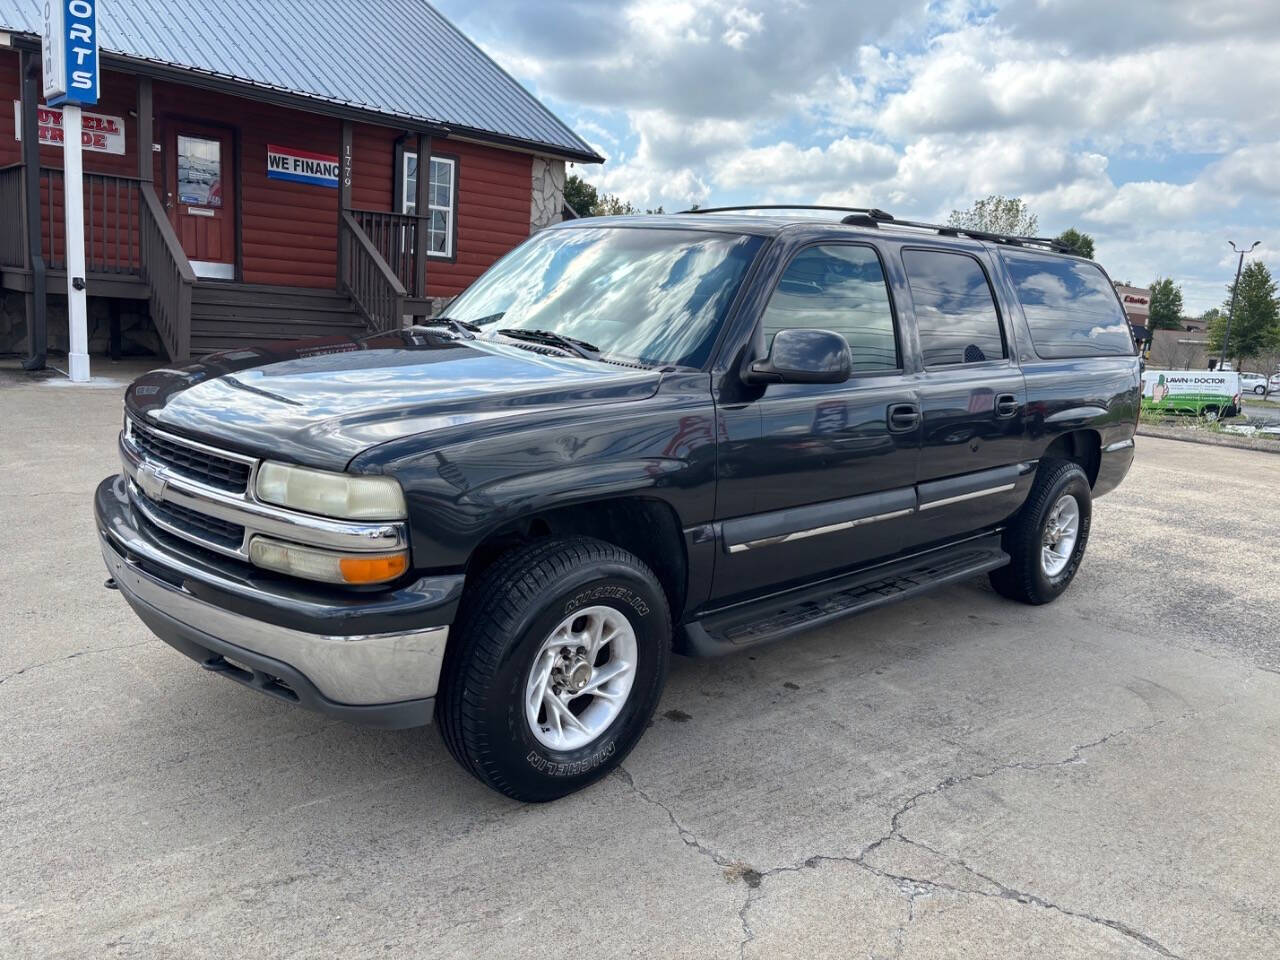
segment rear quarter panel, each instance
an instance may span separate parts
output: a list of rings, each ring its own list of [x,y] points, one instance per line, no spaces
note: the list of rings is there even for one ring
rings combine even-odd
[[[1099,433],[1102,447],[1133,437],[1136,431],[1141,395],[1141,383],[1138,357],[1121,356],[1023,362],[1028,398],[1027,421],[1032,451],[1038,456],[1059,436],[1072,431],[1091,429]]]

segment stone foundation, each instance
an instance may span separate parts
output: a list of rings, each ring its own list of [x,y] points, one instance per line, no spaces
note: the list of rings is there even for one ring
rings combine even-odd
[[[120,300],[120,356],[165,356],[163,347],[149,316],[148,305],[145,301]],[[26,355],[30,349],[25,308],[25,296],[20,292],[6,291],[0,294],[0,353]],[[88,350],[90,354],[107,354],[110,347],[110,321],[112,301],[106,298],[88,297],[87,305]],[[70,346],[66,296],[49,295],[47,305],[46,335],[48,352],[65,354]]]

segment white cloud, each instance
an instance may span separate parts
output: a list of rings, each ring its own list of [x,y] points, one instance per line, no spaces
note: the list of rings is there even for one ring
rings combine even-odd
[[[690,203],[823,202],[882,207],[899,215],[935,219],[990,193],[1021,196],[1039,216],[1042,233],[1075,226],[1095,235],[1100,259],[1113,275],[1144,284],[1159,273],[1182,281],[1189,311],[1217,304],[1235,266],[1226,239],[1264,240],[1258,254],[1280,266],[1280,20],[1274,3],[1249,0],[893,0],[625,0],[617,5],[555,0],[535,5],[511,0],[444,0],[444,6],[508,68],[563,112],[586,119],[580,130],[609,152],[604,168],[577,168],[595,184],[642,207],[678,208]]]

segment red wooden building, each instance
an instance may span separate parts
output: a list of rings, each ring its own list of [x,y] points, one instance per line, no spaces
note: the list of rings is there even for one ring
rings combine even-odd
[[[491,263],[540,227],[561,219],[565,162],[601,162],[596,153],[429,5],[419,0],[375,0],[355,6],[331,0],[267,5],[208,0],[198,10],[157,0],[115,0],[101,10],[102,97],[84,116],[85,219],[91,350],[120,335],[142,344],[151,338],[173,360],[268,339],[394,328],[461,291]],[[0,302],[0,352],[42,352],[41,327],[47,323],[50,346],[66,342],[60,112],[40,102],[38,4],[32,0],[0,0]],[[427,177],[418,176],[420,156],[431,156]]]

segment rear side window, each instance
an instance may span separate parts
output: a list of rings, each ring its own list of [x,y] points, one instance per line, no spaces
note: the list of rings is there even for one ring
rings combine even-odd
[[[789,262],[770,299],[762,319],[766,348],[770,347],[777,331],[790,328],[816,328],[840,333],[849,342],[853,371],[866,373],[899,369],[899,363],[893,316],[884,274],[877,253],[869,247],[845,244],[832,244],[804,248]]]
[[[1036,354],[1045,359],[1072,358],[1108,355],[1133,355],[1134,347],[1128,323],[1112,287],[1098,267],[1087,262],[1039,256],[1003,253],[1003,257],[1027,319]]]
[[[978,261],[969,255],[944,251],[907,249],[902,252],[910,287],[925,366],[943,366],[1000,360],[1007,355],[993,294],[985,273]]]

